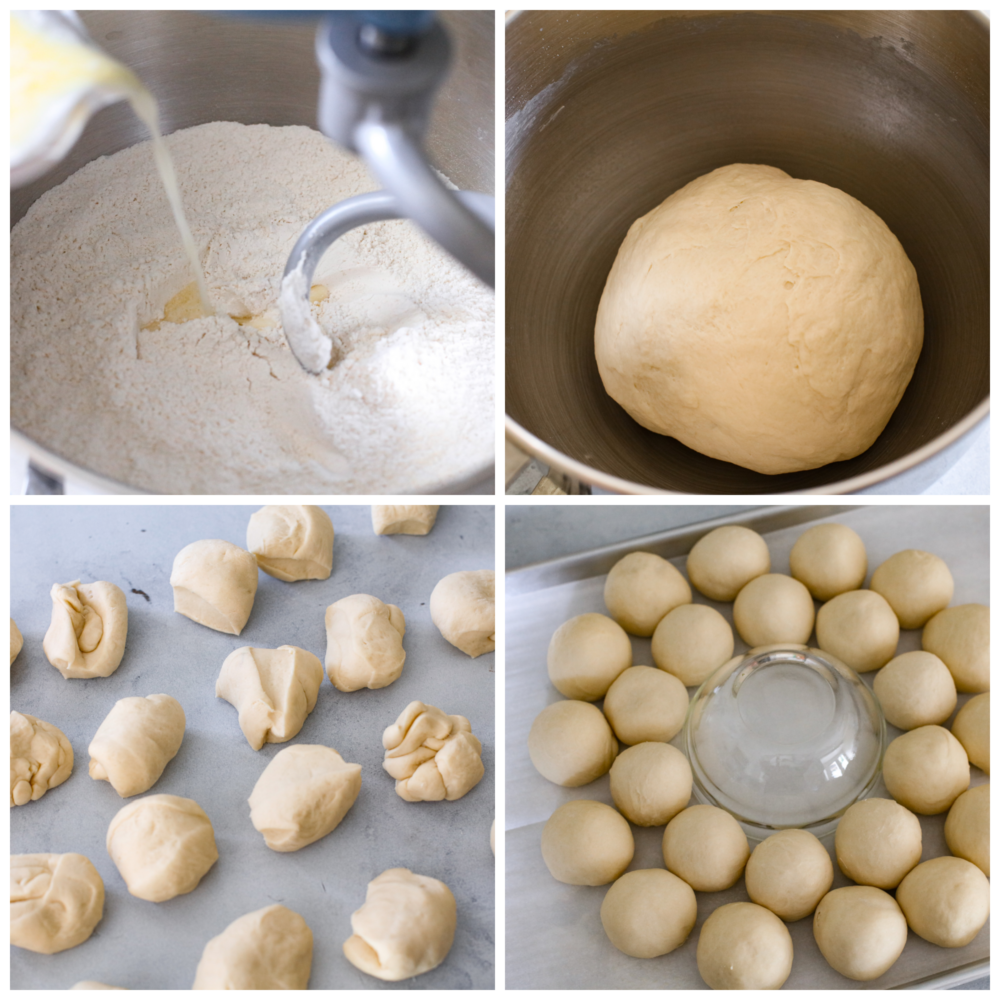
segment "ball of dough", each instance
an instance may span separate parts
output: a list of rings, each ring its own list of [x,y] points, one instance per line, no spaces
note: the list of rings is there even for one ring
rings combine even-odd
[[[385,981],[400,981],[432,970],[443,962],[452,946],[457,922],[457,910],[454,896],[446,884],[428,876],[418,875],[405,868],[394,868],[384,872],[368,883],[365,903],[351,916],[352,935],[343,945],[344,954],[351,963],[363,972]]]
[[[617,757],[610,771],[610,791],[616,807],[631,822],[644,827],[662,825],[668,822],[686,806],[691,796],[692,774],[687,758],[678,748],[662,742],[647,742],[630,747]]]
[[[911,929],[922,938],[941,947],[963,947],[975,937],[984,925],[989,915],[989,881],[980,869],[965,859],[944,856],[932,859],[919,865],[905,877],[897,890],[896,899]]]
[[[840,819],[835,836],[835,851],[838,864],[844,875],[857,883],[884,889],[894,889],[908,872],[919,863],[922,850],[922,829],[917,816],[904,806],[890,799],[870,798],[852,804]]]
[[[688,693],[682,681],[668,673],[649,666],[633,666],[624,671],[609,688],[603,703],[603,712],[619,741],[629,745],[652,741],[668,742],[682,729],[689,704]]]
[[[680,811],[667,825],[661,842],[665,866],[699,892],[712,892],[730,888],[740,877],[751,854],[747,838],[739,824],[728,812],[715,806],[700,804]]]
[[[528,748],[531,761],[540,774],[548,780],[565,787],[575,787],[586,784],[608,772],[618,752],[618,744],[608,722],[600,710],[593,704],[574,700],[562,700],[549,705],[535,718],[528,736]]]
[[[282,581],[290,582],[311,579],[323,580],[329,578],[332,570],[334,531],[330,518],[320,507],[311,505],[268,505],[251,515],[247,531],[247,549],[254,555],[261,570]]]
[[[373,527],[375,535],[405,534],[422,536],[428,534],[434,526],[440,505],[372,505],[371,510]]]
[[[752,648],[778,643],[805,644],[812,632],[815,618],[815,610],[811,596],[804,585],[791,577],[781,574],[766,574],[750,581],[737,595],[733,608],[734,622],[741,637]]]
[[[632,664],[632,652],[630,640],[622,627],[606,616],[595,613],[588,613],[573,618],[561,625],[553,635],[548,648],[547,663],[549,678],[558,691],[566,697],[586,701],[595,701],[603,697],[614,680]]]
[[[678,877],[661,869],[646,869],[627,872],[612,885],[605,896],[600,909],[601,922],[608,937],[616,948],[628,955],[638,958],[652,958],[672,952],[686,941],[697,920],[697,905],[694,891]]]
[[[945,839],[951,853],[974,864],[989,878],[990,872],[989,841],[990,816],[989,811],[990,796],[989,783],[966,790],[956,799],[948,813],[944,829]]]
[[[790,574],[805,585],[815,599],[826,602],[842,593],[858,589],[862,586],[867,572],[867,554],[863,540],[848,526],[835,523],[825,523],[809,528],[797,539],[790,553]]]
[[[860,885],[839,888],[827,894],[817,908],[813,924],[813,933],[819,949],[830,966],[842,975],[856,981],[870,981],[884,974],[895,962],[903,951],[907,937],[907,921],[893,897],[881,889]]]
[[[836,596],[820,608],[816,618],[816,635],[819,648],[831,654],[860,674],[884,667],[895,654],[899,638],[899,623],[891,607],[881,595],[870,590],[854,590]]]
[[[687,604],[677,608],[665,616],[657,626],[652,639],[652,657],[658,668],[677,677],[687,687],[697,687],[733,655],[735,642],[732,629],[727,620],[715,609],[702,604]]]
[[[170,579],[173,590],[175,611],[212,629],[239,636],[251,613],[258,583],[258,566],[256,558],[250,553],[229,542],[221,540],[202,540],[187,545],[175,557]]]
[[[797,921],[811,914],[832,885],[834,874],[832,862],[826,849],[814,835],[802,829],[785,829],[769,836],[755,847],[746,865],[745,880],[748,895],[753,902],[765,907],[787,922]]]
[[[10,663],[12,664],[23,647],[23,637],[15,623],[12,617],[10,620]]]
[[[930,618],[949,604],[954,592],[954,582],[949,569],[942,559],[930,553],[911,549],[896,553],[878,567],[872,576],[870,589],[884,596],[897,616],[901,627],[906,629],[921,628]]]
[[[736,525],[715,528],[697,541],[688,555],[686,567],[692,586],[709,599],[717,601],[733,601],[746,584],[770,571],[770,553],[763,537],[751,529]]]
[[[387,604],[372,595],[356,594],[339,600],[328,607],[325,616],[327,647],[325,662],[327,673],[333,686],[344,693],[364,688],[378,689],[388,686],[400,677],[406,656],[402,643],[405,632],[404,615],[396,605]]]
[[[53,584],[50,593],[53,605],[51,622],[43,641],[43,650],[48,660],[66,678],[109,677],[118,667],[124,654],[127,632],[127,607],[124,593],[114,584],[102,581],[85,585],[77,580],[66,584]]]
[[[272,905],[243,916],[229,924],[223,932],[207,943],[197,967],[192,989],[239,990],[257,990],[276,989],[303,990],[307,988],[311,969],[313,946],[313,934],[302,916],[281,905]]]
[[[10,742],[11,806],[20,806],[39,799],[49,790],[65,782],[72,773],[74,756],[71,744],[63,732],[51,724],[32,716],[12,711],[10,717]]]
[[[631,862],[634,852],[634,840],[627,820],[611,806],[591,800],[575,800],[564,804],[555,810],[544,826],[541,837],[541,849],[544,862],[554,878],[567,884],[596,886],[606,884],[619,878]]]
[[[958,712],[952,724],[951,731],[966,751],[971,763],[983,770],[988,775],[990,771],[990,716],[989,712],[990,696],[988,692],[970,699]]]
[[[894,412],[913,372],[923,341],[923,313],[916,273],[898,240],[878,216],[845,192],[816,181],[795,179],[771,165],[728,164],[692,181],[631,226],[611,269],[596,316],[595,357],[605,389],[640,425],[675,438],[705,455],[771,475],[810,469],[859,455],[872,445]]]
[[[123,807],[113,818],[109,826],[106,841],[108,852],[133,896],[153,902],[161,902],[192,891],[219,858],[211,820],[194,800],[171,795],[157,794],[140,799]]]
[[[690,586],[679,571],[665,559],[650,552],[634,552],[625,556],[614,565],[607,576],[604,591],[604,600],[612,618],[628,632],[643,637],[650,636],[662,618],[677,606],[691,603],[692,597]]]
[[[696,954],[698,970],[703,980],[711,989],[765,990],[779,990],[790,974],[793,957],[792,939],[785,924],[769,910],[753,903],[736,902],[721,906],[710,914],[701,929]]]
[[[473,658],[495,650],[495,575],[493,570],[455,572],[441,579],[432,592],[429,605],[432,620],[446,641]]]
[[[957,694],[952,676],[943,662],[933,654],[917,650],[902,654],[889,661],[875,676],[873,687],[887,722],[903,730],[910,730],[925,725],[938,725],[944,723],[951,715],[957,703]]]
[[[935,815],[948,810],[959,794],[969,787],[970,773],[968,758],[963,747],[948,730],[938,726],[929,725],[916,728],[892,740],[886,750],[883,762],[883,779],[887,790],[898,802],[915,812],[924,815]]]
[[[943,610],[934,615],[927,623],[922,634],[922,648],[937,655],[945,664],[953,676],[957,690],[964,693],[977,693],[990,691],[989,665],[990,631],[989,607],[979,604],[965,604]]]

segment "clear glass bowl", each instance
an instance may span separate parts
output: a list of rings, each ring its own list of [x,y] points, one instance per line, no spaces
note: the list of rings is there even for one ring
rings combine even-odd
[[[833,829],[845,809],[871,791],[880,774],[887,730],[878,700],[852,669],[825,652],[803,646],[780,645],[756,648],[727,662],[704,682],[693,697],[683,731],[684,747],[692,767],[695,800],[724,808],[740,821],[750,836],[760,839],[783,828],[802,828],[821,836]]]

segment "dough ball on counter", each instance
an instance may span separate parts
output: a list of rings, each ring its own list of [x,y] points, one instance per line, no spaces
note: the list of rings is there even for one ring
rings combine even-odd
[[[872,576],[870,589],[884,596],[897,616],[901,628],[908,629],[920,628],[935,614],[947,607],[954,593],[954,581],[946,563],[939,557],[927,552],[911,549],[896,553],[878,567]]]
[[[887,722],[903,730],[910,730],[926,725],[941,725],[950,717],[957,703],[957,694],[952,676],[943,662],[934,654],[918,650],[905,653],[895,657],[884,666],[875,677],[873,687]]]
[[[907,921],[897,902],[884,890],[868,886],[857,885],[839,888],[827,894],[818,905],[813,922],[813,932],[817,945],[829,965],[843,976],[856,981],[870,981],[884,974],[897,960],[905,947],[907,936]]]
[[[23,637],[11,616],[10,621],[10,663],[12,664],[23,647]]]
[[[980,869],[965,859],[945,856],[932,859],[919,865],[904,878],[897,890],[896,900],[903,912],[910,928],[923,939],[942,947],[956,948],[965,946],[979,933],[989,916],[989,881]]]
[[[453,572],[438,582],[431,594],[429,607],[432,620],[446,641],[473,658],[495,650],[495,574],[493,570]]]
[[[125,595],[115,584],[106,581],[84,584],[77,580],[66,584],[53,584],[50,593],[53,605],[51,622],[43,641],[43,650],[50,663],[66,678],[109,677],[118,667],[124,654],[127,632],[127,608]]]
[[[318,505],[268,505],[251,515],[247,531],[247,549],[254,555],[261,570],[282,581],[289,582],[311,579],[323,580],[329,578],[332,570],[334,529],[329,517]]]
[[[630,641],[624,629],[609,617],[596,613],[587,613],[571,619],[560,626],[553,635],[548,648],[547,661],[549,678],[558,691],[566,697],[586,701],[595,701],[603,697],[614,680],[632,664],[632,650]]]
[[[627,820],[611,806],[593,800],[573,800],[557,808],[547,821],[541,834],[541,850],[544,862],[554,878],[567,884],[596,886],[606,884],[619,878],[631,862],[634,854],[634,840]]]
[[[808,916],[830,889],[834,875],[833,866],[826,848],[813,834],[801,829],[786,829],[769,836],[755,847],[746,865],[745,878],[747,893],[753,902],[770,910],[784,921],[793,922]]]
[[[339,600],[328,607],[325,616],[327,647],[325,660],[326,670],[331,682],[341,692],[352,692],[363,688],[380,689],[394,682],[401,675],[406,656],[402,643],[405,632],[404,615],[396,605],[387,604],[372,595],[356,594]]]
[[[963,693],[978,693],[990,691],[989,665],[990,633],[989,607],[979,604],[965,604],[943,610],[934,615],[927,623],[922,634],[922,648],[937,655],[945,664],[953,676],[957,690]]]
[[[974,864],[989,878],[990,872],[989,839],[990,817],[990,787],[988,783],[967,790],[956,799],[948,813],[944,829],[945,839],[951,853]]]
[[[668,673],[649,666],[632,666],[621,673],[608,690],[603,703],[603,712],[618,739],[629,745],[652,741],[669,742],[683,727],[689,703],[688,693],[682,681]]]
[[[686,687],[697,687],[733,655],[735,643],[733,631],[727,620],[716,610],[706,605],[688,604],[676,608],[662,619],[654,631],[652,641],[652,657],[658,668],[678,678]]]
[[[686,567],[690,584],[710,600],[727,602],[734,600],[739,592],[752,580],[769,572],[771,563],[769,550],[763,537],[751,529],[735,524],[714,529],[696,542],[688,555]]]
[[[627,955],[638,958],[652,958],[672,952],[686,941],[697,920],[697,905],[694,891],[681,879],[663,869],[646,869],[628,872],[615,881],[604,897],[600,910],[601,922],[608,937],[614,946]]]
[[[840,819],[835,836],[835,851],[839,867],[845,876],[860,884],[885,889],[894,889],[908,872],[919,863],[922,851],[922,831],[918,817],[903,805],[889,799],[869,798],[852,804]]]
[[[10,773],[11,777],[10,806],[20,806],[39,799],[49,790],[65,782],[72,773],[74,758],[72,746],[63,732],[53,725],[35,717],[12,711],[10,717]]]
[[[678,606],[692,603],[691,589],[681,573],[666,559],[650,552],[634,552],[625,556],[614,565],[607,576],[604,591],[604,600],[612,618],[629,633],[644,637],[650,636],[663,617]]]
[[[952,724],[951,731],[966,751],[971,763],[983,770],[988,775],[990,771],[990,695],[988,692],[970,699],[958,712]]]
[[[628,748],[619,755],[610,769],[610,791],[616,807],[631,822],[644,827],[664,825],[685,808],[691,796],[692,786],[692,772],[686,756],[675,747],[663,742],[646,742]]]
[[[374,534],[379,535],[402,534],[426,536],[434,526],[440,505],[372,505],[371,512]]]
[[[721,990],[776,990],[781,988],[791,972],[793,957],[792,939],[786,925],[768,909],[753,903],[737,902],[721,906],[710,914],[702,927],[697,946],[696,959],[700,975],[709,988]]]
[[[680,811],[667,825],[661,842],[665,866],[699,892],[713,892],[729,888],[737,882],[743,872],[751,853],[746,835],[734,817],[723,809],[711,805],[699,804]]]
[[[870,590],[854,590],[836,596],[820,608],[816,618],[816,635],[819,648],[831,654],[860,674],[884,667],[895,654],[899,639],[899,623],[890,605],[881,595]]]
[[[575,787],[589,783],[608,772],[618,752],[618,745],[608,721],[599,709],[591,703],[574,700],[562,700],[548,706],[535,718],[528,736],[529,755],[534,766],[542,776],[558,785],[566,787]]]
[[[845,592],[859,589],[863,584],[867,571],[867,555],[865,546],[860,536],[845,524],[827,523],[808,528],[797,540],[790,553],[790,574],[805,585],[815,599],[825,602]]]
[[[963,747],[948,730],[939,726],[929,725],[916,728],[892,740],[886,750],[883,763],[883,778],[887,791],[900,803],[918,814],[934,815],[947,811],[958,796],[970,786],[970,771],[968,758]]]
[[[205,626],[228,634],[239,635],[250,616],[258,584],[258,562],[252,554],[227,541],[214,539],[197,541],[185,546],[175,557],[170,579],[173,590],[175,611]]]
[[[769,573],[751,580],[737,595],[733,608],[734,622],[741,637],[752,648],[773,644],[805,644],[811,635],[815,618],[815,610],[812,598],[804,585],[790,576]]]

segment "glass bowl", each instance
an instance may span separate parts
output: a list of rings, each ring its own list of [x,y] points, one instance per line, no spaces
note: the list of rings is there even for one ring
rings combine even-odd
[[[853,670],[826,652],[803,646],[781,645],[755,648],[730,660],[710,676],[693,696],[683,731],[684,747],[692,768],[695,800],[727,809],[753,838],[761,839],[782,828],[801,828],[821,836],[835,828],[841,814],[853,803],[869,794],[879,777],[886,740],[886,726],[878,700]]]

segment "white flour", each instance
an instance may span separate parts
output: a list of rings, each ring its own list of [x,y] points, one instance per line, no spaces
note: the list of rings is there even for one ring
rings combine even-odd
[[[11,235],[11,408],[13,425],[78,464],[134,486],[165,493],[405,493],[431,488],[493,459],[493,294],[406,221],[363,226],[333,244],[313,278],[331,290],[317,315],[342,360],[319,377],[303,373],[285,343],[276,304],[286,258],[305,224],[335,201],[376,188],[363,166],[310,128],[213,123],[175,133],[167,138],[215,307],[233,316],[262,315],[276,325],[260,330],[224,315],[142,330],[192,278],[147,143],[95,161],[41,197]]]

